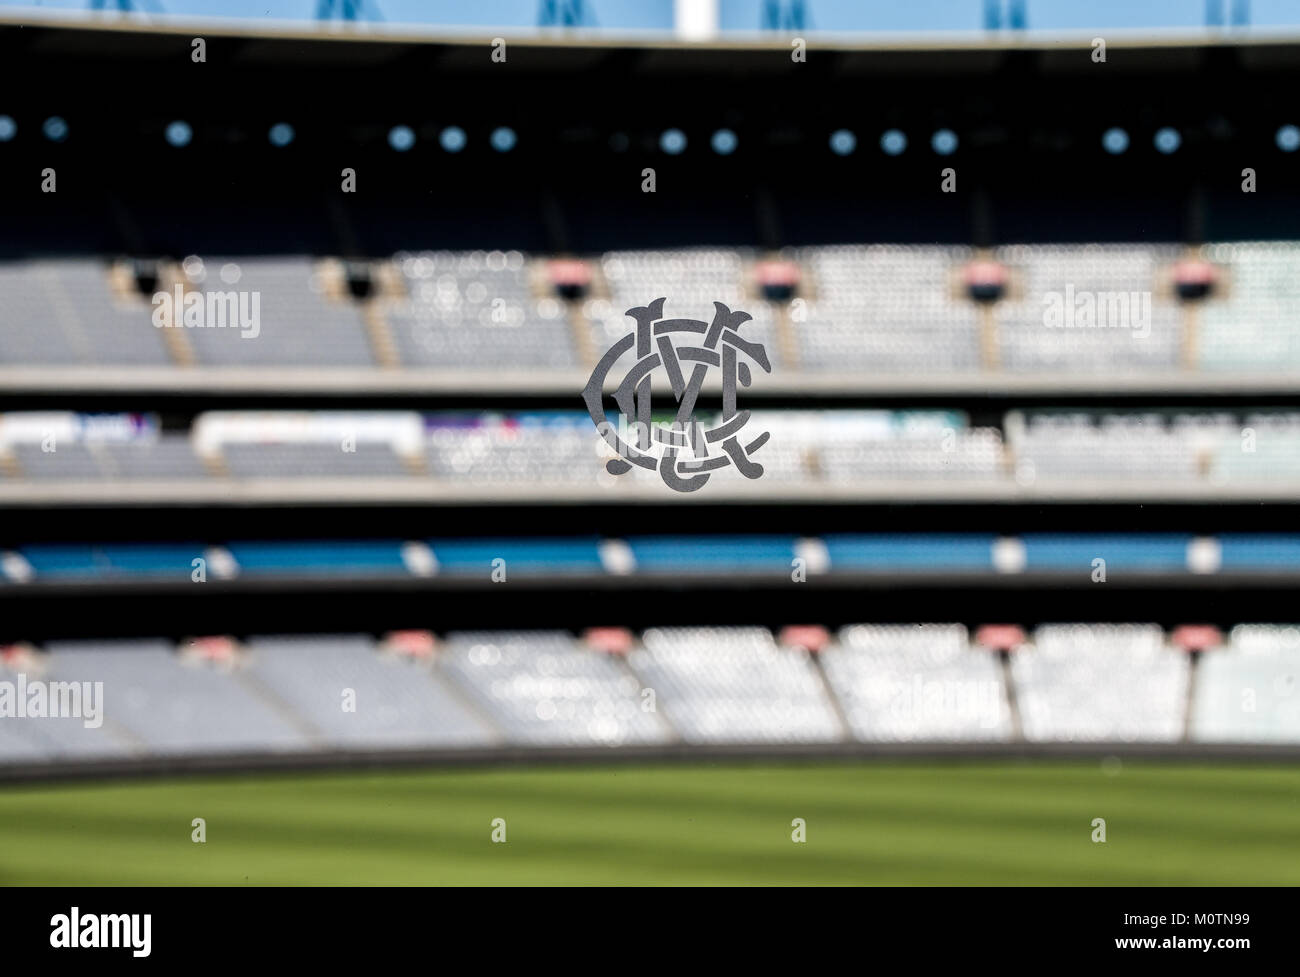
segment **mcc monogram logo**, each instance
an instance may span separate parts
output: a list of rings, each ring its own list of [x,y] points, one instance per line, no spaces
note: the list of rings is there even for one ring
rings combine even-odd
[[[742,339],[737,330],[753,317],[716,301],[713,321],[662,318],[666,298],[658,298],[646,306],[628,310],[626,314],[635,321],[635,329],[616,341],[597,364],[583,392],[583,400],[599,433],[620,455],[605,466],[612,475],[626,474],[635,466],[657,472],[674,491],[691,492],[703,488],[712,473],[732,465],[747,478],[758,479],[764,468],[750,458],[770,437],[765,431],[742,443],[742,434],[751,414],[737,409],[737,385],[749,387],[752,377],[747,357],[769,374],[772,368],[763,344]],[[711,368],[721,369],[722,411],[716,425],[709,427],[695,417],[696,405],[704,381]],[[605,413],[604,388],[609,373],[621,356],[635,348],[636,359],[612,395],[625,424],[621,432],[612,425]],[[652,424],[652,377],[662,369],[678,407],[672,424]]]

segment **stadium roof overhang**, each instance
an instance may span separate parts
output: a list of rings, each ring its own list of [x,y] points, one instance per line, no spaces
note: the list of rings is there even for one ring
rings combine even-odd
[[[493,64],[486,54],[497,37],[507,40],[511,65],[525,72],[566,74],[612,65],[639,74],[715,72],[771,74],[796,70],[800,66],[785,56],[792,46],[786,34],[737,34],[706,42],[684,41],[664,32],[627,33],[476,28],[463,30],[383,24],[322,24],[288,21],[251,22],[225,18],[184,19],[63,11],[0,10],[0,47],[8,56],[39,55],[52,58],[127,59],[173,59],[178,41],[200,36],[229,43],[222,60],[254,66],[393,66],[412,61],[447,71],[488,70]],[[1229,57],[1246,69],[1272,70],[1300,68],[1300,31],[1106,30],[1069,33],[1019,32],[848,33],[804,32],[809,53],[833,75],[994,72],[1009,61],[1030,62],[1043,72],[1089,70],[1094,36],[1104,37],[1108,51],[1122,52],[1107,62],[1111,71],[1191,71]]]

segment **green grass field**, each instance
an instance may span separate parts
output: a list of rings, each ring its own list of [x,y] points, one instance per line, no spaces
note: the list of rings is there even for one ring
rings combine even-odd
[[[528,768],[231,776],[94,784],[0,787],[0,882],[105,883],[718,883],[1058,883],[1300,883],[1300,767],[1135,763],[1106,771],[1096,762],[884,762],[724,764]],[[191,820],[206,819],[207,843],[191,842]],[[1092,843],[1092,821],[1106,818],[1107,843]],[[494,818],[506,819],[506,844],[490,841]],[[808,841],[793,844],[791,821],[804,818]]]

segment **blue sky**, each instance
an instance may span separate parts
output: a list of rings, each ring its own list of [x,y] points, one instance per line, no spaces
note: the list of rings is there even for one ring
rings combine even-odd
[[[811,21],[809,28],[820,30],[866,31],[981,30],[985,0],[803,0]],[[1030,28],[1048,30],[1109,28],[1194,27],[1204,25],[1207,2],[1218,2],[1226,13],[1242,0],[1024,0]],[[364,0],[371,9],[377,8],[385,22],[500,27],[526,27],[535,24],[542,0]],[[315,17],[318,0],[135,0],[135,6],[180,14],[247,18],[308,19]],[[673,0],[583,0],[599,27],[622,29],[670,29]],[[1300,0],[1248,0],[1251,23],[1258,26],[1300,26]],[[725,30],[753,30],[759,27],[763,0],[720,0],[721,25]],[[86,9],[90,0],[0,0],[0,5],[12,7],[31,6],[69,10]],[[118,0],[104,0],[111,7]],[[1005,7],[1011,0],[999,0]]]

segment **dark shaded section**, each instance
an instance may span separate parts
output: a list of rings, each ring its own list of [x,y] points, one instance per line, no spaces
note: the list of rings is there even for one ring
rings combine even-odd
[[[784,48],[705,50],[511,43],[506,63],[491,62],[491,43],[226,37],[207,32],[207,63],[192,62],[189,34],[0,26],[0,80],[19,134],[0,146],[0,197],[5,207],[0,256],[77,252],[173,255],[287,252],[382,256],[404,248],[509,248],[576,251],[700,244],[776,246],[844,241],[972,242],[1208,239],[1300,236],[1300,172],[1272,142],[1278,125],[1291,121],[1282,93],[1295,90],[1300,61],[1286,44],[1113,48],[1108,64],[1092,64],[1089,45],[938,51],[811,50],[807,63],[793,63]],[[1183,145],[1173,156],[1156,152],[1152,136],[1162,125],[1179,128]],[[1105,153],[1100,135],[1115,125],[1128,130],[1131,146],[1121,157]],[[879,150],[880,133],[895,127],[907,135],[907,150],[892,158]],[[711,132],[724,126],[737,134],[736,152],[720,157],[709,148]],[[388,131],[399,123],[415,131],[415,146],[402,154],[388,147]],[[931,150],[931,135],[941,126],[958,134],[958,149],[948,157]],[[67,120],[70,136],[58,144],[41,136],[41,123],[54,114]],[[442,150],[438,136],[447,125],[463,128],[468,144],[457,154]],[[829,150],[831,132],[854,130],[857,151],[841,158]],[[162,136],[175,119],[190,123],[194,139],[179,149]],[[688,140],[681,156],[662,152],[659,135],[679,128]],[[281,121],[292,125],[296,137],[288,147],[271,147],[267,131]],[[496,152],[488,138],[501,125],[518,134],[512,152]],[[40,193],[40,172],[55,167],[59,193]],[[1241,194],[1242,168],[1257,170],[1258,193]],[[946,167],[956,170],[956,193],[939,191]],[[343,169],[355,170],[357,193],[342,194]],[[646,167],[656,170],[656,193],[641,192]]]
[[[777,628],[790,624],[819,623],[833,628],[852,623],[958,622],[973,627],[986,623],[1139,622],[1171,626],[1203,622],[1227,628],[1242,622],[1291,622],[1295,619],[1294,579],[1244,583],[1240,578],[1163,578],[1145,585],[1139,580],[1062,587],[1059,580],[1007,578],[993,585],[973,587],[964,579],[914,581],[900,573],[894,580],[878,579],[873,586],[844,586],[814,576],[799,585],[785,578],[738,575],[725,579],[678,579],[658,582],[582,581],[569,588],[540,580],[432,588],[418,582],[332,585],[323,581],[241,589],[213,584],[122,592],[28,591],[0,596],[5,613],[0,641],[122,637],[183,637],[212,634],[250,635],[272,633],[381,633],[395,629],[427,629],[439,632],[482,628],[582,630],[592,626],[756,625]]]

